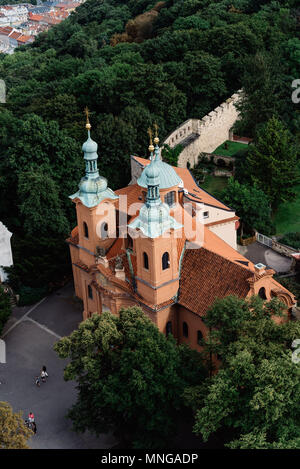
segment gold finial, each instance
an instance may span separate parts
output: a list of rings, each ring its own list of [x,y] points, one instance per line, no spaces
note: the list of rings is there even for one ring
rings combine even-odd
[[[91,125],[89,121],[89,110],[87,106],[86,105],[84,112],[86,115],[86,129],[90,130],[91,129]]]
[[[154,148],[152,140],[152,132],[151,128],[148,128],[148,133],[150,141],[150,143],[149,148],[148,148],[150,152],[153,152],[154,150]]]
[[[155,134],[154,142],[157,146],[159,142],[158,133],[158,127],[157,123],[154,123],[155,133]]]

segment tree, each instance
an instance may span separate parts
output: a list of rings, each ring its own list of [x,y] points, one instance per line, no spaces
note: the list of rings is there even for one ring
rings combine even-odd
[[[250,147],[246,162],[251,180],[267,195],[273,208],[276,209],[281,202],[292,200],[296,197],[293,188],[300,180],[297,159],[297,149],[289,132],[280,121],[276,117],[272,117],[261,130],[257,131],[257,136],[254,145]]]
[[[2,334],[3,328],[11,313],[11,309],[10,300],[8,294],[5,293],[3,288],[0,284],[0,335]]]
[[[276,298],[264,303],[258,296],[245,300],[230,296],[215,302],[206,315],[205,322],[211,331],[205,343],[206,353],[218,353],[222,358],[222,364],[217,374],[207,380],[200,386],[186,391],[186,399],[195,411],[195,424],[194,431],[202,436],[206,442],[210,435],[218,430],[222,430],[226,435],[227,441],[226,445],[232,448],[300,448],[300,366],[292,361],[292,352],[291,345],[293,340],[300,337],[300,322],[287,321],[277,324],[272,317],[283,315],[284,307]]]
[[[162,156],[163,160],[167,162],[169,164],[175,166],[177,166],[179,156],[183,149],[183,145],[179,144],[172,148],[167,144],[164,144],[162,150]]]
[[[53,234],[67,236],[70,227],[62,209],[62,204],[59,198],[59,191],[57,185],[44,169],[40,168],[40,170],[23,172],[19,174],[18,187],[18,193],[21,203],[19,207],[21,215],[25,218],[24,227],[26,233],[30,235],[37,234],[44,237]]]
[[[237,215],[240,217],[241,229],[241,236],[243,236],[244,230],[255,229],[267,235],[272,234],[274,230],[273,224],[271,218],[271,213],[270,204],[268,198],[263,191],[253,186],[240,184],[237,180],[230,178],[227,186],[220,195],[221,200],[235,210]]]
[[[26,426],[23,420],[21,412],[14,413],[12,407],[6,402],[0,402],[0,449],[29,449],[27,442],[32,435],[32,431]]]
[[[111,429],[118,435],[132,442],[135,447],[148,448],[163,447],[175,432],[177,418],[183,405],[182,396],[184,388],[188,381],[195,384],[201,382],[204,372],[197,353],[185,347],[178,347],[171,335],[165,337],[138,306],[126,309],[121,309],[118,317],[108,312],[103,312],[101,316],[96,314],[79,325],[79,328],[68,337],[62,339],[55,345],[55,349],[61,358],[69,358],[70,362],[65,369],[65,380],[77,380],[78,400],[68,413],[77,431],[84,431],[88,429],[98,434]]]

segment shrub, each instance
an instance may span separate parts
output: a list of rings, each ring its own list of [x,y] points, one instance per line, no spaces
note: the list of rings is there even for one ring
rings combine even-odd
[[[296,232],[292,233],[287,233],[281,238],[280,238],[279,242],[283,244],[287,245],[295,249],[300,250],[300,232]]]

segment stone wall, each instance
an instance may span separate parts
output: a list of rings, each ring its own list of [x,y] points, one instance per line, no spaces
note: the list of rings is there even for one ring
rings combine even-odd
[[[238,117],[238,112],[235,105],[241,98],[241,89],[223,103],[201,119],[189,119],[183,123],[170,134],[168,135],[163,144],[168,144],[171,148],[180,143],[184,148],[179,157],[178,163],[178,167],[186,167],[188,162],[192,168],[198,163],[198,157],[201,152],[211,153],[226,140],[232,140],[233,135],[231,130]]]

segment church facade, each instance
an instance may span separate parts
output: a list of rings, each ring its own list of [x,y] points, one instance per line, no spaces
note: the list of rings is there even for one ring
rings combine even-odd
[[[101,314],[106,309],[117,315],[121,307],[140,306],[163,333],[172,333],[179,343],[187,343],[193,348],[201,350],[200,341],[208,333],[203,319],[207,310],[215,300],[231,294],[243,298],[258,295],[267,300],[277,296],[286,306],[287,316],[295,302],[294,296],[273,278],[274,271],[261,264],[255,265],[236,250],[236,231],[239,225],[239,218],[232,209],[213,197],[197,185],[188,169],[173,167],[162,161],[157,132],[153,146],[151,138],[149,149],[150,159],[145,159],[135,156],[131,157],[132,179],[129,185],[116,191],[110,190],[106,179],[99,174],[97,163],[97,144],[90,137],[91,125],[87,122],[88,138],[83,145],[86,174],[80,181],[79,190],[70,197],[76,205],[77,223],[68,240],[70,250],[76,295],[84,301],[83,320],[95,313]]]

